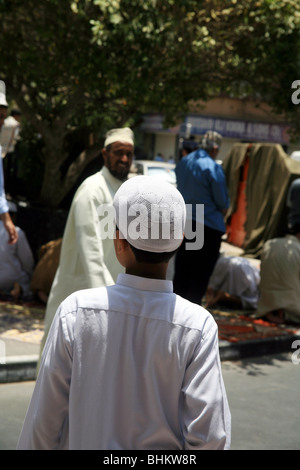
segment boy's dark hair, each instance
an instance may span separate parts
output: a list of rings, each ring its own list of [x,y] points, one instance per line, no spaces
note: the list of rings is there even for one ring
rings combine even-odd
[[[157,264],[167,262],[169,262],[171,258],[175,255],[178,250],[177,248],[175,251],[169,252],[165,252],[159,253],[155,252],[151,252],[138,249],[129,244],[135,256],[137,262],[152,264]]]
[[[153,264],[157,264],[165,262],[169,262],[169,261],[177,252],[179,248],[174,251],[170,252],[165,252],[159,253],[146,251],[138,249],[134,247],[128,242],[135,256],[137,262]],[[119,231],[118,227],[116,225],[116,230]]]
[[[295,235],[298,235],[296,234],[300,233],[300,223],[297,223],[295,224],[289,228],[288,233]]]

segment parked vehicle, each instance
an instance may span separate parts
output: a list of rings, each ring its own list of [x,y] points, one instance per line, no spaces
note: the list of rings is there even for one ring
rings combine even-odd
[[[154,176],[170,183],[176,186],[175,163],[162,162],[153,160],[135,160],[132,165],[129,176],[130,177],[137,175],[145,175]]]

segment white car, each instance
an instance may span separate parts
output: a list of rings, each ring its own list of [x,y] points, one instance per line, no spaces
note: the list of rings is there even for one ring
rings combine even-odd
[[[300,151],[294,151],[290,156],[292,160],[295,160],[300,162]]]
[[[170,183],[176,187],[175,163],[171,163],[152,160],[137,160],[134,161],[130,170],[129,177],[140,175],[145,175],[154,176]]]

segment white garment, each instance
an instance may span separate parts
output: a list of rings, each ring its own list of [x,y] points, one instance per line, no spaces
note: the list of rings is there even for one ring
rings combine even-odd
[[[24,232],[20,227],[16,227],[18,235],[18,239],[16,243],[12,245],[8,245],[9,236],[4,226],[2,221],[0,221],[0,290],[8,294],[12,289],[15,282],[19,284],[22,289],[22,298],[31,295],[30,288],[31,278],[33,273],[34,261],[33,255],[26,236]]]
[[[285,237],[268,240],[264,245],[261,256],[261,272],[260,295],[257,312],[257,316],[262,316],[274,310],[281,309],[285,310],[285,319],[291,321],[300,322],[300,242],[296,236],[292,235],[286,235]]]
[[[231,418],[222,376],[219,354],[217,325],[210,314],[205,309],[174,294],[172,281],[149,279],[120,273],[116,285],[77,292],[64,301],[55,316],[43,354],[40,371],[18,445],[18,449],[51,449],[58,448],[71,449],[134,450],[227,449],[230,445]]]
[[[118,273],[125,271],[116,258],[113,241],[111,238],[101,239],[99,227],[100,221],[98,209],[103,204],[112,204],[114,194],[121,185],[121,181],[112,176],[107,168],[103,167],[101,171],[87,178],[79,187],[73,199],[63,237],[59,265],[52,285],[47,304],[45,318],[45,332],[41,347],[43,348],[52,320],[59,305],[67,296],[76,291],[81,289],[111,285],[115,283]]]
[[[3,164],[1,156],[2,152],[2,148],[0,144],[0,215],[9,211],[8,204],[6,199],[5,190],[4,180],[3,169]]]
[[[243,308],[251,308],[255,309],[257,306],[259,295],[260,272],[258,268],[245,258],[236,256],[221,256],[218,259],[209,281],[209,286],[215,290],[220,290],[229,294],[240,298]]]
[[[1,129],[0,136],[0,141],[2,148],[2,158],[4,158],[8,152],[13,152],[17,141],[19,137],[20,129],[20,123],[12,116],[10,116],[5,119],[4,124]]]

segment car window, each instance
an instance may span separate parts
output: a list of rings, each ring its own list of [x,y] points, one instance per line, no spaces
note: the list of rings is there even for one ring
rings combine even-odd
[[[165,181],[170,182],[168,183],[175,184],[176,182],[176,177],[175,170],[171,168],[153,167],[148,167],[148,175],[157,177],[161,178]]]

